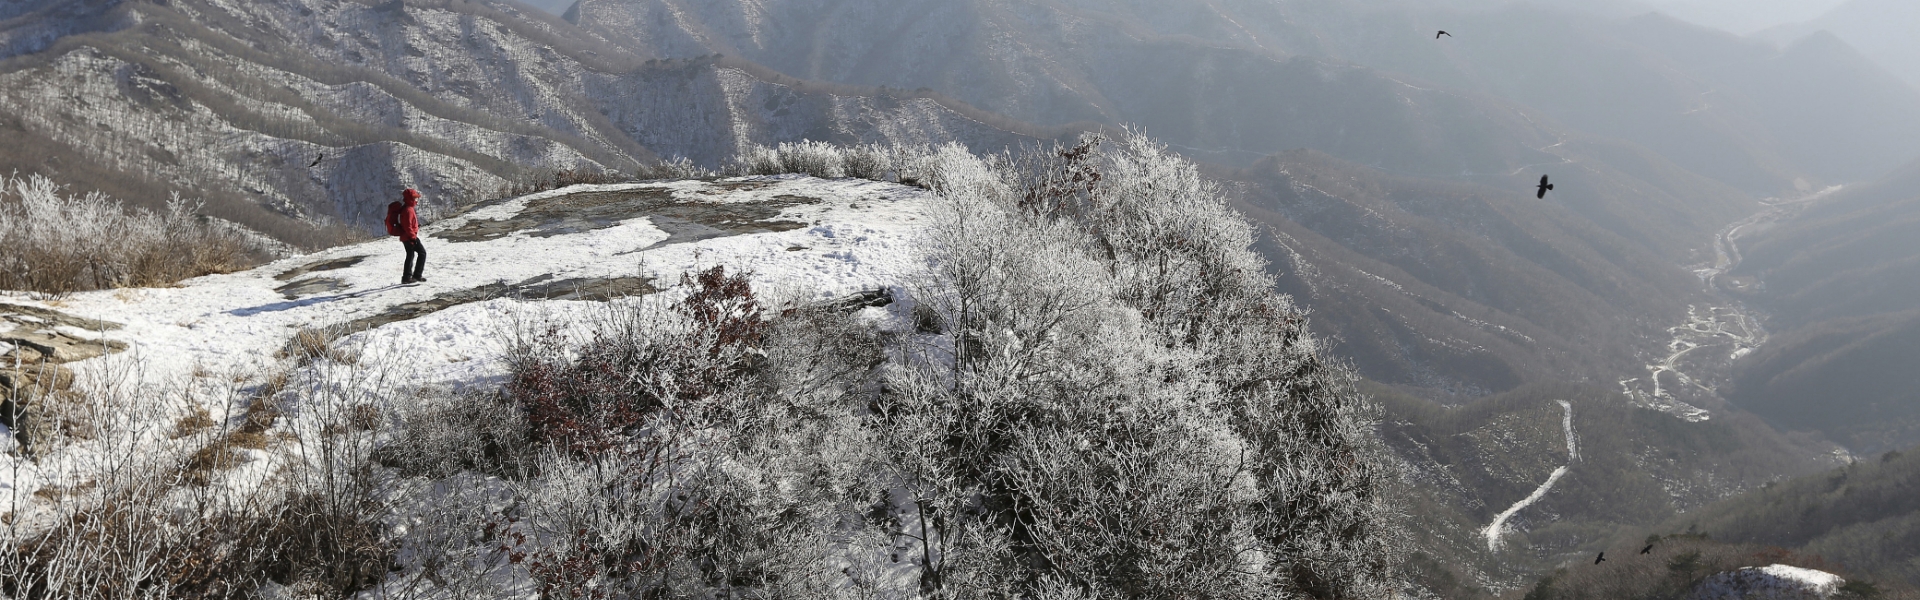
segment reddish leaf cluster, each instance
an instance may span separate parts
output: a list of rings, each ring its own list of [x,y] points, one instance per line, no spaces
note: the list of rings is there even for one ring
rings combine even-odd
[[[539,441],[557,444],[582,455],[602,454],[626,445],[649,417],[662,410],[679,411],[705,404],[739,383],[755,362],[751,350],[759,345],[769,325],[763,308],[759,305],[746,274],[727,274],[722,266],[682,278],[694,291],[673,309],[689,318],[694,327],[687,332],[651,332],[661,337],[636,340],[631,332],[605,332],[578,349],[577,358],[565,359],[562,354],[549,352],[517,365],[506,389],[524,407],[534,436]],[[535,343],[548,349],[564,343],[554,331]]]

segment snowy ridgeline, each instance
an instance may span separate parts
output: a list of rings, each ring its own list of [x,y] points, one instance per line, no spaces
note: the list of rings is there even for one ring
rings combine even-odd
[[[342,326],[438,299],[480,297],[367,331],[346,331],[337,345],[370,355],[394,384],[402,387],[497,385],[507,373],[501,344],[510,337],[515,319],[542,315],[564,320],[596,307],[599,303],[531,298],[509,291],[514,287],[592,286],[626,278],[642,278],[666,288],[683,274],[718,265],[753,273],[754,288],[803,302],[875,288],[903,285],[923,268],[912,244],[928,203],[924,190],[870,181],[784,177],[729,183],[686,182],[571,187],[489,205],[422,227],[428,254],[427,283],[400,286],[402,246],[392,238],[339,247],[283,260],[245,272],[196,278],[178,286],[77,294],[58,303],[59,310],[127,325],[112,335],[133,345],[123,360],[139,363],[145,376],[157,382],[184,380],[197,372],[256,374],[270,370],[287,339],[303,328]],[[733,205],[753,207],[760,219],[780,222],[753,234],[737,234],[688,219],[650,214],[674,200],[712,206],[715,220],[735,217],[724,208]],[[505,224],[474,236],[470,224],[497,222]],[[74,365],[81,375],[111,367],[84,363]],[[614,209],[582,220],[576,215],[594,212],[593,202]],[[471,296],[470,292],[503,286],[500,291]]]
[[[782,597],[917,597],[952,589],[1056,597],[1124,591],[1152,596],[1239,595],[1306,590],[1355,597],[1383,594],[1396,554],[1379,493],[1386,475],[1349,372],[1320,361],[1317,342],[1249,250],[1253,234],[1193,167],[1138,137],[1025,156],[982,159],[947,146],[918,186],[794,176],[575,187],[488,204],[425,227],[428,283],[399,286],[400,244],[380,239],[170,287],[81,293],[54,304],[7,298],[23,332],[121,352],[72,356],[73,394],[34,399],[14,422],[28,443],[1,458],[11,544],[43,551],[0,556],[0,580],[47,590],[45,597],[140,597],[157,593],[361,594],[367,597],[630,597],[656,593]],[[110,528],[129,519],[158,525],[129,532]]]

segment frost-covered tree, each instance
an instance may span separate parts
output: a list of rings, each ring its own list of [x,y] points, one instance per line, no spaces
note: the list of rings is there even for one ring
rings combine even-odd
[[[909,491],[915,518],[933,522],[910,530],[926,540],[924,588],[964,596],[960,581],[1032,594],[1063,591],[1105,597],[1368,597],[1384,592],[1395,549],[1381,494],[1384,473],[1351,372],[1325,360],[1288,298],[1274,294],[1262,262],[1250,251],[1252,231],[1193,166],[1139,135],[1112,142],[1093,136],[1072,147],[1016,159],[976,159],[953,148],[943,150],[936,190],[944,204],[931,252],[936,271],[917,296],[943,330],[919,340],[891,372],[881,410],[889,438],[889,463]]]

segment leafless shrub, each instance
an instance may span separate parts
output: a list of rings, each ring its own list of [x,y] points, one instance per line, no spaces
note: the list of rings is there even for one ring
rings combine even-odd
[[[231,597],[274,584],[326,595],[498,595],[489,582],[527,581],[546,598],[717,597],[1382,597],[1397,549],[1381,488],[1386,474],[1369,437],[1370,411],[1345,367],[1325,361],[1299,315],[1248,250],[1252,235],[1189,165],[1138,139],[1092,140],[1039,157],[979,159],[952,145],[890,167],[911,172],[940,197],[928,252],[936,270],[883,309],[767,298],[746,275],[717,267],[686,275],[679,290],[606,304],[577,331],[535,327],[508,351],[510,379],[501,398],[403,390],[377,364],[331,351],[324,332],[290,345],[288,374],[251,389],[219,426],[177,438],[170,454],[100,453],[148,479],[71,478],[46,502],[70,502],[23,536],[0,570],[11,595],[54,597],[168,595]],[[128,420],[59,442],[115,449],[168,440],[177,414],[140,427]],[[255,495],[225,495],[244,460],[273,460],[274,485]],[[186,497],[207,508],[161,516],[161,499]],[[798,166],[825,168],[829,152],[814,147],[795,154]],[[130,534],[110,524],[142,521],[179,525]],[[101,535],[122,536],[94,551],[84,542]],[[187,543],[174,530],[208,535],[215,541]],[[189,479],[195,459],[204,455],[207,477]],[[81,564],[114,578],[74,574]]]
[[[204,274],[230,272],[254,266],[285,251],[282,247],[230,223],[197,217],[198,206],[176,197],[162,214],[129,209],[97,192],[81,196],[66,195],[46,177],[33,176],[0,178],[0,246],[9,250],[0,254],[0,289],[31,291],[57,296],[79,291],[130,286],[161,286]]]
[[[28,497],[16,488],[11,496],[0,562],[0,590],[15,598],[249,598],[263,586],[284,585],[320,596],[344,596],[379,584],[391,570],[394,549],[380,518],[386,515],[364,447],[381,429],[380,413],[366,409],[365,397],[391,394],[367,371],[321,359],[295,377],[271,376],[259,385],[242,386],[246,378],[196,378],[188,384],[155,384],[140,377],[136,358],[116,355],[70,389],[58,431],[48,437],[35,477],[53,484]],[[241,469],[261,461],[285,468]],[[226,407],[216,416],[205,406]],[[13,482],[31,481],[15,471]]]
[[[412,401],[396,407],[397,432],[375,453],[379,463],[397,468],[402,475],[444,480],[464,471],[506,477],[528,473],[532,456],[525,418],[519,407],[500,395],[487,393],[422,393]]]
[[[634,178],[613,171],[584,169],[564,169],[552,171],[528,173],[512,179],[498,194],[501,197],[514,197],[581,184],[613,184],[634,181]]]

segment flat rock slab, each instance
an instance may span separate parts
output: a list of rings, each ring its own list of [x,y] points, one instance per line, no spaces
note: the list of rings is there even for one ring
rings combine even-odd
[[[123,325],[115,322],[84,318],[51,309],[29,306],[4,303],[0,303],[0,320],[8,321],[24,326],[39,328],[58,326],[67,326],[97,331],[122,329]]]
[[[370,256],[360,255],[320,261],[299,266],[275,276],[275,280],[288,281],[315,272],[327,271],[343,269],[358,265]]]
[[[9,369],[16,362],[30,364],[43,362],[62,363],[88,359],[125,350],[128,346],[124,342],[102,339],[88,339],[61,331],[61,327],[99,332],[123,329],[123,324],[97,319],[89,319],[46,308],[0,303],[0,333],[0,343],[11,345],[13,349],[0,356]]]
[[[511,284],[503,282],[441,294],[431,299],[395,305],[375,315],[354,320],[328,329],[325,336],[327,342],[355,333],[394,323],[415,319],[456,306],[499,298],[510,298],[606,302],[618,298],[651,294],[659,291],[648,278],[636,277],[554,279],[550,274]],[[292,355],[297,354],[296,344],[312,343],[296,337],[283,352]]]
[[[724,203],[677,199],[669,188],[642,188],[630,190],[581,192],[531,201],[513,217],[503,219],[475,220],[453,229],[436,232],[430,236],[454,242],[477,242],[497,239],[520,232],[536,237],[551,237],[607,228],[632,219],[649,218],[675,236],[657,245],[695,241],[733,235],[788,231],[804,227],[805,223],[773,219],[790,207],[820,203],[820,199],[794,195],[779,195],[768,201],[749,203]]]
[[[0,342],[31,350],[47,360],[57,363],[65,363],[93,358],[126,350],[128,346],[124,342],[103,339],[95,340],[84,339],[54,331],[35,331],[20,328],[0,334]]]
[[[274,288],[287,299],[291,300],[320,293],[340,291],[346,288],[346,284],[342,279],[330,277],[309,277]]]

